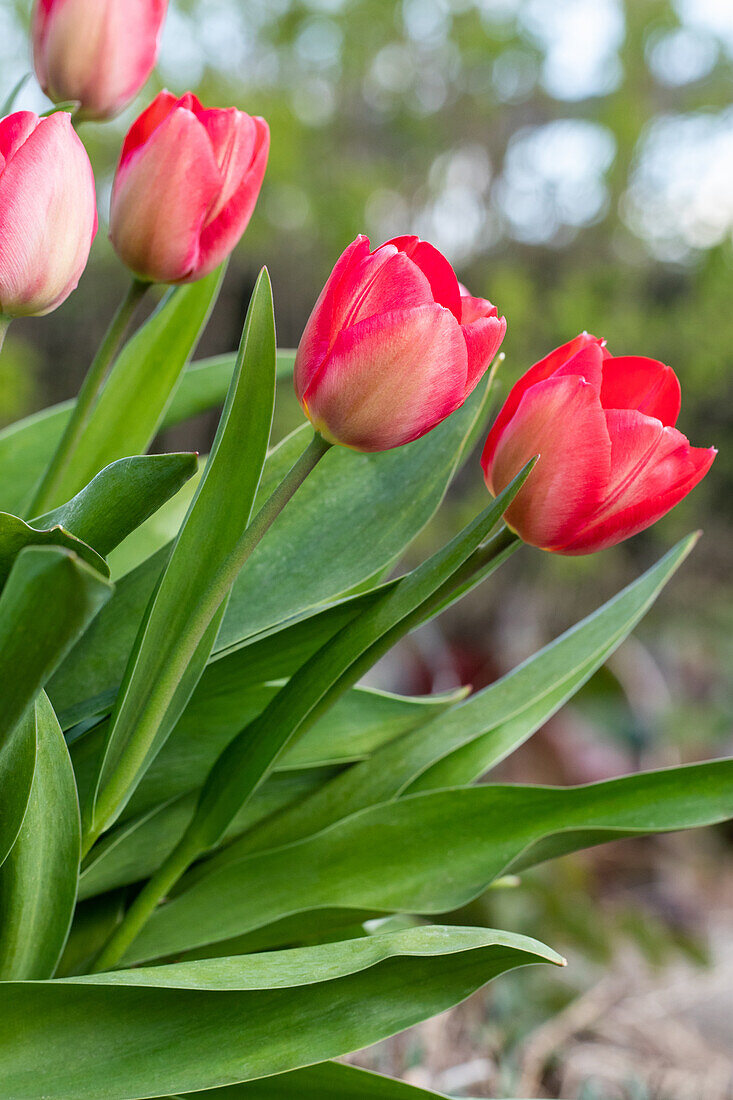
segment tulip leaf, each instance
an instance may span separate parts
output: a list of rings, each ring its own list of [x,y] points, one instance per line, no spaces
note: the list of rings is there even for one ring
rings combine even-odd
[[[219,626],[216,616],[223,615],[241,538],[249,522],[266,455],[274,404],[275,374],[275,337],[271,290],[264,270],[255,287],[244,327],[238,364],[207,467],[148,610],[130,657],[108,730],[95,800],[89,803],[89,828],[94,832],[113,823],[180,715],[213,646]]]
[[[220,755],[205,782],[190,833],[202,851],[218,843],[234,817],[258,785],[269,775],[294,737],[301,736],[353,685],[394,642],[425,617],[425,607],[448,586],[452,577],[488,537],[523,484],[532,467],[531,461],[478,517],[457,536],[416,569],[400,578],[396,586],[386,589],[376,603],[343,628],[293,675],[262,713],[234,739]],[[504,529],[498,535],[496,565],[516,547],[518,540]]]
[[[225,653],[310,616],[393,563],[436,511],[460,460],[473,425],[484,420],[489,397],[477,389],[465,406],[421,439],[390,452],[365,456],[335,447],[318,466],[242,569],[234,588],[213,656],[218,659]],[[63,726],[110,710],[147,604],[170,550],[165,548],[119,581],[114,600],[56,677],[49,693]],[[290,436],[271,452],[263,475],[263,490],[277,483],[305,444],[307,428]],[[272,649],[288,646],[284,639],[274,639]],[[290,673],[278,671],[266,674],[266,680]],[[298,633],[309,632],[306,624]]]
[[[0,508],[13,513],[19,512],[51,458],[60,440],[74,404],[73,400],[44,409],[0,430],[0,468],[3,472],[3,480],[0,486]],[[159,429],[164,430],[224,403],[235,365],[236,353],[196,361],[187,365],[180,376],[180,382],[163,414]],[[280,378],[292,374],[295,352],[291,350],[278,351],[277,372]]]
[[[562,963],[560,957],[537,941],[489,929],[419,928],[309,948],[44,982],[7,982],[0,1005],[0,1074],[5,1092],[15,1100],[69,1100],[115,1100],[135,1096],[158,1096],[218,1087],[290,1071],[353,1051],[404,1029],[455,1004],[498,975],[518,966],[539,962]]]
[[[383,1100],[440,1100],[439,1094],[349,1065],[337,1062],[325,1062],[292,1072],[245,1083],[212,1090],[205,1100]],[[186,1094],[168,1100],[200,1100],[200,1094]]]
[[[71,500],[32,522],[32,527],[41,528],[59,525],[92,547],[104,557],[179,490],[196,473],[197,457],[194,453],[172,453],[119,459],[102,470]]]
[[[80,491],[95,475],[117,459],[144,453],[157,432],[165,409],[181,373],[191,355],[216,299],[223,275],[222,267],[200,281],[170,290],[151,317],[127,342],[118,356],[85,425],[73,454],[54,491],[58,501],[67,500]]]
[[[298,912],[337,907],[393,912],[444,913],[467,904],[495,880],[515,868],[610,840],[714,824],[733,817],[733,759],[633,775],[580,787],[478,786],[418,794],[363,810],[304,840],[266,852],[223,861],[220,857],[210,875],[194,874],[190,890],[184,877],[179,895],[156,911],[123,958],[126,965],[160,958],[236,936]]]
[[[86,860],[80,877],[79,896],[84,899],[142,880],[152,874],[171,852],[192,820],[198,799],[198,790],[193,790],[152,807],[135,817],[124,820],[108,833],[94,847]],[[233,822],[224,839],[228,840],[241,834],[262,819],[288,806],[299,802],[334,775],[335,768],[318,768],[277,774],[264,784]]]
[[[77,556],[62,548],[32,546],[22,550],[17,556],[0,599],[0,748],[7,742],[29,706],[65,654],[77,640],[112,592],[112,585]]]
[[[84,541],[53,520],[46,529],[31,526],[18,517],[5,513],[0,513],[0,588],[5,584],[15,561],[22,550],[28,547],[55,547],[73,552],[90,567],[105,577],[109,577],[109,570],[104,558]]]
[[[338,775],[293,812],[280,814],[240,840],[236,849],[239,854],[292,842],[312,834],[358,810],[405,793],[471,783],[507,756],[555,713],[609,657],[640,621],[697,541],[696,534],[686,538],[643,575],[606,604],[508,674],[411,733],[382,747],[366,761]]]
[[[13,735],[0,744],[0,791],[2,795],[2,811],[0,815],[0,874],[3,863],[14,844],[22,825],[30,796],[36,760],[36,726],[35,707],[27,707]]]
[[[0,871],[0,980],[52,977],[66,940],[76,900],[80,847],[80,822],[74,775],[63,735],[47,697],[41,692],[34,703],[37,750],[32,787],[26,811],[18,837]]]

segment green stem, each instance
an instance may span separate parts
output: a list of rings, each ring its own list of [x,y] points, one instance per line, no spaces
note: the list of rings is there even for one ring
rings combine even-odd
[[[134,900],[123,919],[105,945],[93,964],[92,972],[96,973],[110,969],[117,965],[161,902],[194,861],[207,851],[197,838],[195,831],[189,826],[179,842]],[[400,634],[405,633],[422,620],[427,612],[431,612],[453,591],[470,580],[471,576],[491,562],[502,560],[518,545],[518,537],[504,526],[495,536],[478,548],[464,564],[425,604],[418,608],[399,625]],[[395,632],[391,631],[368,651],[374,660],[396,641]],[[262,511],[271,503],[272,496]]]
[[[89,417],[135,311],[150,284],[137,279],[133,279],[111,322],[84,380],[73,409],[55,453],[37,489],[27,514],[31,516],[39,515],[62,503],[58,498],[59,489],[67,472],[77,446],[87,425]]]
[[[2,349],[8,329],[12,320],[12,318],[0,313],[0,350]]]
[[[200,640],[236,577],[247,560],[291,498],[332,445],[316,432],[312,440],[246,528],[234,551],[223,564],[216,577],[212,579],[212,599],[201,602],[197,617],[191,624],[190,633],[193,638]],[[138,773],[148,751],[149,741],[139,728],[136,742],[127,754],[121,757],[105,786],[100,788],[95,805],[94,820],[83,840],[83,855],[87,854],[95,842],[117,817],[128,793],[131,781]]]

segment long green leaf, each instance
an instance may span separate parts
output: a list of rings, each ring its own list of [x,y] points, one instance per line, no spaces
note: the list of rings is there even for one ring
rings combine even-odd
[[[6,742],[37,694],[62,659],[112,592],[112,585],[75,555],[64,549],[48,547],[30,547],[20,551],[0,598],[0,747]]]
[[[76,900],[80,850],[80,824],[75,782],[66,744],[52,708],[44,693],[40,693],[35,703],[37,749],[35,770],[30,798],[19,834],[0,872],[0,981],[52,977],[66,940]]]
[[[528,464],[481,514],[464,531],[414,571],[402,577],[397,585],[386,590],[377,602],[339,632],[333,639],[296,672],[263,712],[227,746],[208,775],[190,832],[202,851],[218,843],[241,806],[275,766],[294,736],[301,736],[400,637],[424,616],[424,606],[448,583],[500,521],[503,514],[526,479],[532,464]],[[497,553],[497,561],[513,548],[509,538]]]
[[[53,511],[31,521],[33,527],[41,529],[59,525],[90,546],[104,557],[178,491],[197,471],[197,456],[192,453],[172,453],[119,459],[102,470],[73,498]]]
[[[30,797],[36,761],[36,719],[34,707],[27,707],[14,733],[0,747],[0,796],[2,800],[2,808],[0,812],[0,874],[3,863],[14,844],[20,831]]]
[[[456,468],[475,423],[484,422],[488,395],[477,390],[464,407],[421,439],[390,452],[365,456],[336,447],[323,459],[241,571],[234,588],[215,650],[214,658],[317,611],[393,563],[436,511]],[[73,722],[111,702],[117,691],[146,606],[170,550],[163,550],[119,582],[115,600],[55,679],[50,695],[61,720],[73,713]],[[272,451],[263,474],[263,490],[278,482],[303,447],[308,431],[296,432]],[[270,583],[275,572],[279,583]]]
[[[50,459],[61,437],[74,402],[67,401],[32,414],[0,431],[0,467],[3,471],[3,479],[0,485],[0,509],[13,513],[19,512]],[[236,362],[236,353],[195,361],[186,366],[161,421],[160,430],[165,430],[224,403]],[[285,377],[292,373],[295,352],[291,350],[278,351],[277,367],[278,376]]]
[[[89,827],[92,832],[111,824],[129,799],[150,760],[154,757],[179,716],[196,682],[189,674],[183,691],[180,684],[195,657],[199,676],[208,653],[201,651],[204,640],[212,648],[216,635],[212,621],[227,599],[237,547],[249,521],[267,450],[274,403],[275,371],[275,338],[271,290],[264,270],[256,285],[244,327],[238,369],[234,377],[207,468],[152,601],[130,658],[111,721],[100,775],[97,799],[90,807]]]
[[[220,268],[198,282],[169,291],[156,311],[125,345],[117,358],[76,446],[73,457],[55,490],[55,497],[59,503],[72,497],[106,466],[120,458],[144,453],[155,435],[172,392],[186,363],[190,358],[218,294],[224,271]]]
[[[728,760],[644,773],[586,786],[566,788],[511,786],[483,786],[418,794],[359,812],[320,833],[292,845],[232,861],[199,880],[175,898],[154,914],[124,957],[127,964],[165,956],[241,934],[295,912],[335,906],[429,914],[451,911],[479,895],[493,880],[515,868],[608,840],[713,824],[733,817],[733,762]]]
[[[124,1100],[206,1089],[288,1071],[344,1054],[379,1040],[448,1008],[506,970],[532,962],[562,962],[554,952],[531,939],[482,929],[456,929],[432,927],[292,951],[45,982],[6,983],[0,1003],[0,1077],[6,1094],[16,1100]]]
[[[340,774],[296,808],[275,817],[239,841],[235,849],[238,854],[289,843],[309,835],[358,810],[394,798],[404,793],[469,784],[494,766],[533,733],[579,689],[635,627],[695,545],[697,535],[687,537],[642,576],[606,604],[501,679],[457,705],[428,724],[383,747],[367,761]]]
[[[59,525],[51,525],[44,529],[31,526],[18,517],[5,513],[0,513],[0,588],[4,585],[19,554],[23,549],[31,547],[58,547],[74,553],[104,577],[110,576],[106,561],[84,541]]]
[[[243,1084],[230,1086],[208,1092],[170,1098],[170,1100],[238,1100],[430,1100],[439,1100],[439,1094],[338,1062],[326,1062],[311,1067]]]

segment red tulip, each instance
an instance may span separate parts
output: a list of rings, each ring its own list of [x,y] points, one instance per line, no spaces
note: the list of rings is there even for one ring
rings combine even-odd
[[[38,79],[44,91],[55,102],[78,100],[80,104],[79,117],[90,119],[106,119],[118,113],[134,98],[149,76],[157,59],[161,29],[165,18],[168,0],[36,0],[32,30],[34,63]]]
[[[481,460],[489,491],[496,496],[535,454],[540,456],[526,483],[506,513],[505,520],[527,543],[562,554],[584,554],[609,547],[650,526],[679,502],[707,474],[716,453],[715,448],[694,448],[674,426],[680,410],[680,385],[671,367],[645,357],[610,357],[601,340],[584,333],[535,364],[513,387],[489,434]]]
[[[379,451],[396,447],[422,436],[461,406],[480,380],[502,343],[507,324],[490,302],[462,294],[449,262],[431,245],[414,236],[397,237],[371,252],[368,238],[360,235],[341,255],[314,308],[301,339],[295,363],[295,386],[298,399],[317,430],[327,439],[362,451]]]
[[[48,313],[62,303],[75,288],[84,269],[97,226],[95,187],[91,166],[83,145],[72,127],[70,116],[60,111],[42,120],[33,112],[19,111],[0,120],[0,312],[6,316],[37,315]]]
[[[122,261],[141,279],[154,282],[183,283],[194,281],[213,270],[236,246],[252,216],[265,171],[269,148],[269,128],[263,118],[252,117],[233,108],[225,110],[205,109],[191,92],[179,99],[163,90],[135,122],[126,136],[113,187],[109,236]]]

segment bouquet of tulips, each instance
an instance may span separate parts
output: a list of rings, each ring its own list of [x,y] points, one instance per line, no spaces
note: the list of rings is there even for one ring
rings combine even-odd
[[[604,840],[711,824],[733,816],[733,762],[715,761],[569,788],[476,783],[543,725],[627,637],[693,546],[690,536],[595,613],[483,691],[410,698],[358,686],[367,670],[403,636],[485,582],[525,543],[558,554],[591,554],[639,532],[672,508],[708,472],[715,451],[694,448],[676,428],[681,389],[672,369],[648,357],[612,357],[602,340],[584,333],[532,366],[508,394],[482,449],[487,507],[438,551],[409,572],[394,570],[404,550],[439,507],[451,480],[486,432],[492,371],[507,325],[491,303],[468,293],[437,249],[411,235],[375,247],[362,235],[344,250],[316,303],[296,353],[277,350],[268,273],[256,281],[237,354],[190,362],[222,281],[225,263],[253,213],[268,160],[266,121],[161,92],[134,122],[123,144],[111,198],[110,239],[133,278],[76,399],[22,420],[0,434],[0,1090],[3,1100],[130,1100],[211,1092],[212,1099],[417,1100],[427,1092],[344,1065],[338,1058],[441,1012],[505,971],[529,963],[563,964],[552,948],[515,932],[450,925],[450,914],[508,874]],[[166,0],[36,0],[33,28],[36,75],[58,107],[43,117],[13,108],[0,123],[0,301],[3,323],[59,307],[80,279],[97,225],[93,172],[75,125],[112,116],[136,95],[154,64]],[[224,403],[211,454],[145,454],[158,430]],[[305,417],[285,439],[270,439],[277,378],[290,373]],[[150,317],[129,335],[136,306],[152,284],[171,285]]]

